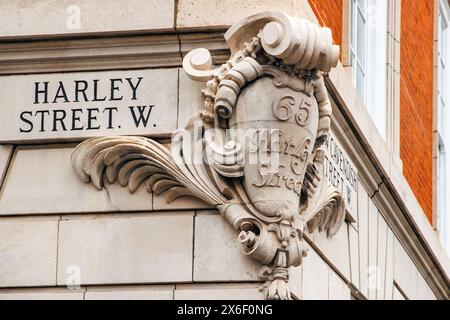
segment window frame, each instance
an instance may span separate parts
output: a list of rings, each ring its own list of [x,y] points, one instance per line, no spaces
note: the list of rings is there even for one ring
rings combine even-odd
[[[350,60],[349,62],[352,69],[352,79],[353,85],[362,99],[365,105],[367,104],[367,94],[366,90],[367,86],[367,26],[367,7],[363,9],[360,4],[360,0],[348,0],[351,2],[350,7],[350,33],[349,50]],[[360,15],[362,18],[362,22],[364,26],[364,51],[363,55],[364,57],[364,61],[361,61],[359,54],[360,51],[359,46],[360,44],[358,40],[361,31],[358,27],[358,18]],[[363,86],[362,88],[363,94],[361,97],[361,93],[358,87],[358,70],[360,70],[363,77]],[[356,61],[356,67],[354,64]]]
[[[373,107],[370,110],[370,104],[367,103],[367,84],[365,84],[365,96],[361,100],[387,146],[390,151],[393,152],[401,167],[400,152],[400,40],[401,0],[388,0],[386,9],[387,11],[385,19],[386,24],[384,28],[386,31],[386,67],[385,74],[379,73],[374,79],[384,77],[385,84],[384,111],[377,114],[378,110],[374,107],[380,102],[372,103]],[[357,33],[353,32],[353,24],[357,24],[356,18],[357,10],[352,10],[354,3],[359,4],[359,0],[344,0],[343,29],[342,58],[343,66],[347,69],[352,81],[356,93],[360,96],[356,84],[356,69],[352,65],[352,55],[356,56],[355,47]],[[367,83],[369,69],[366,61],[363,71],[365,72],[365,82]],[[368,43],[369,39],[366,34],[365,39],[365,54],[367,59]],[[366,4],[365,13],[366,11],[365,21],[369,12],[369,1],[365,0]],[[377,124],[377,121],[382,121],[382,123]],[[372,97],[377,96],[371,93]]]

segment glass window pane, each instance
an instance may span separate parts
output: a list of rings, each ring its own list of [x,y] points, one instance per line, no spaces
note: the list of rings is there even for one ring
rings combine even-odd
[[[356,89],[356,76],[355,72],[356,70],[356,66],[357,62],[356,61],[355,54],[352,52],[351,51],[350,57],[350,61],[352,68],[352,79],[353,85]]]
[[[356,88],[359,96],[360,96],[364,103],[365,103],[365,79],[364,74],[360,67],[359,68],[359,64],[356,68]]]
[[[443,135],[442,139],[446,141],[448,140],[446,134],[446,120],[445,122],[446,117],[446,113],[444,101],[441,99],[439,99],[439,111],[438,116],[440,121],[438,123],[439,126],[438,131]]]
[[[445,181],[446,176],[445,153],[443,144],[439,143],[439,174],[438,178],[439,184],[438,183],[439,189],[439,211],[441,216],[443,216],[445,211]],[[445,225],[440,223],[441,227]]]
[[[442,53],[446,52],[445,51],[445,46],[446,40],[444,36],[445,31],[446,27],[442,15],[440,15],[440,21],[439,38],[440,40],[439,53],[442,58]]]
[[[367,1],[365,0],[359,0],[359,6],[362,13],[365,19],[366,15],[367,9],[366,10],[367,6]]]
[[[439,147],[439,160],[438,183],[438,214],[439,218],[438,221],[438,226],[440,233],[441,238],[447,246],[447,251],[449,251],[448,242],[450,230],[449,219],[447,212],[447,203],[446,199],[448,195],[448,189],[447,166],[447,162],[444,144],[440,140]]]
[[[360,62],[364,70],[365,70],[366,54],[366,26],[364,21],[360,13],[358,13],[357,16],[357,55]]]
[[[356,50],[356,23],[355,19],[356,15],[356,6],[354,0],[352,0],[351,3],[351,7],[350,26],[350,37],[351,47]]]
[[[368,0],[368,8],[369,22],[367,37],[367,87],[366,91],[367,99],[367,107],[370,114],[383,138],[386,138],[387,130],[387,43],[388,39],[387,34],[387,19],[388,7],[387,0]]]

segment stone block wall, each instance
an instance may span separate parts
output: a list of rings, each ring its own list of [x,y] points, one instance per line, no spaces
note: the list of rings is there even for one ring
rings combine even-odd
[[[243,255],[236,233],[217,212],[200,201],[184,198],[169,204],[161,197],[147,192],[143,186],[133,194],[116,183],[98,191],[92,184],[86,184],[77,177],[70,164],[70,155],[76,143],[2,147],[2,170],[5,174],[0,194],[0,298],[53,299],[182,299],[223,298],[262,299],[258,271],[261,266]],[[358,191],[356,222],[344,224],[339,233],[330,240],[323,233],[307,234],[309,250],[302,267],[292,269],[290,282],[296,296],[303,299],[350,299],[354,297],[374,299],[415,298],[436,298],[392,232],[360,182]],[[184,115],[189,107],[196,108],[188,101],[202,101],[198,84],[186,78],[181,69],[178,81],[180,96],[190,95],[192,99],[183,99],[186,108],[179,111],[179,124],[185,121]]]
[[[70,165],[70,156],[77,142],[63,141],[28,144],[0,145],[0,299],[263,299],[263,294],[259,289],[262,283],[258,276],[260,265],[244,256],[237,240],[237,234],[213,208],[198,200],[183,198],[169,204],[163,197],[150,193],[142,186],[133,194],[117,184],[107,185],[102,191],[81,181]],[[83,16],[82,30],[67,29],[60,15],[66,16],[66,2],[61,2],[51,11],[43,4],[32,9],[18,9],[23,1],[12,1],[0,4],[0,21],[3,13],[16,12],[16,16],[7,17],[8,27],[0,37],[24,39],[20,46],[14,43],[0,45],[0,78],[14,74],[40,74],[76,71],[120,70],[158,68],[164,74],[175,75],[176,114],[172,112],[178,128],[184,127],[190,115],[202,107],[201,84],[190,80],[180,67],[183,55],[192,49],[203,45],[213,50],[215,62],[222,61],[227,52],[222,40],[217,40],[213,32],[222,33],[228,25],[246,16],[264,10],[280,10],[296,16],[310,17],[313,12],[307,1],[210,1],[126,1],[111,8],[107,16],[90,16],[104,6],[103,1],[79,1]],[[290,271],[290,285],[297,299],[436,299],[427,276],[405,250],[404,240],[396,236],[385,216],[390,214],[378,201],[368,182],[375,173],[368,171],[359,160],[355,165],[362,178],[359,183],[353,222],[346,222],[336,236],[330,239],[320,233],[306,235],[309,251],[302,266]],[[26,22],[17,28],[15,21],[34,21],[30,17],[43,16],[50,23],[32,28]],[[67,34],[77,37],[78,33],[103,35],[104,39],[64,39]],[[334,125],[334,133],[344,146],[350,132]],[[116,39],[114,34],[132,32],[126,43]],[[30,48],[25,41],[33,35],[41,39]],[[50,49],[55,45],[49,38],[64,46],[64,52]],[[327,16],[322,19],[336,29],[339,24]],[[312,1],[314,11],[324,7],[318,1]],[[117,24],[106,21],[128,21],[117,30]],[[343,146],[345,152],[354,156],[355,151]],[[148,18],[148,12],[158,12],[153,20]],[[168,143],[167,137],[157,137],[163,143]],[[342,37],[335,32],[336,43]],[[119,19],[123,13],[128,19]]]

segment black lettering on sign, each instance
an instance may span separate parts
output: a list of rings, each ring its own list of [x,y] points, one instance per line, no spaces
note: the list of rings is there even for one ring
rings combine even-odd
[[[25,118],[24,116],[28,114],[31,118],[32,116],[32,112],[30,111],[25,111],[20,114],[20,118],[21,120],[29,125],[29,127],[28,129],[24,129],[20,128],[20,132],[24,132],[27,133],[32,131],[33,129],[33,124],[31,120]]]
[[[66,115],[66,111],[64,110],[53,110],[53,127],[52,131],[57,131],[57,123],[59,122],[63,131],[66,131],[66,127],[64,123],[64,122]]]
[[[138,77],[138,81],[135,85],[134,83],[133,85],[132,78],[126,78],[127,82],[129,83],[130,87],[131,88],[133,92],[133,96],[131,100],[136,100],[137,98],[137,89],[143,78],[144,77]]]
[[[45,118],[44,116],[45,114],[50,115],[50,111],[48,110],[40,110],[35,112],[35,116],[40,115],[41,119],[40,124],[41,122],[40,130],[38,131],[42,132],[45,132]]]
[[[112,129],[114,128],[113,123],[113,116],[112,111],[114,111],[118,112],[118,108],[116,107],[106,107],[105,109],[104,107],[103,114],[106,110],[108,113],[108,129]]]
[[[34,104],[40,104],[39,95],[42,94],[44,95],[44,99],[42,103],[48,103],[48,86],[49,82],[47,81],[48,82],[43,82],[44,86],[44,88],[43,89],[39,89],[40,85],[40,82],[35,82],[35,99]]]
[[[115,92],[120,90],[120,87],[115,83],[122,83],[122,79],[110,79],[111,83],[110,101],[115,101],[122,100],[123,96],[117,97],[115,96]]]
[[[80,92],[82,94],[84,98],[84,102],[90,101],[89,100],[87,96],[86,91],[88,87],[88,82],[84,80],[75,80],[75,102],[79,102],[79,96]],[[80,87],[81,83],[83,85],[81,89]]]
[[[84,129],[84,125],[80,127],[77,126],[77,122],[81,122],[81,120],[79,116],[77,116],[77,113],[83,113],[83,110],[81,109],[72,109],[72,124],[71,131],[83,130]]]
[[[150,105],[151,106],[129,106],[130,111],[132,115],[136,127],[139,127],[141,122],[142,122],[144,127],[147,127],[147,124],[152,110],[154,106]],[[137,108],[138,114],[137,116],[135,108]],[[144,115],[146,112],[146,116]]]
[[[59,86],[57,90],[57,92],[53,101],[53,103],[57,103],[58,101],[58,99],[62,98],[65,100],[62,102],[66,103],[70,102],[69,101],[62,81],[59,81]]]
[[[347,204],[351,204],[351,190],[347,185]]]
[[[94,81],[93,79],[94,87],[94,94],[93,92],[94,97],[92,101],[104,101],[106,100],[106,96],[105,96],[102,98],[98,98],[98,85],[99,79],[95,79]]]
[[[144,81],[144,77],[118,77],[103,79],[94,79],[84,80],[79,78],[75,80],[35,81],[31,82],[33,93],[33,109],[22,111],[18,114],[19,122],[18,130],[22,133],[28,133],[36,131],[43,132],[73,131],[107,129],[122,129],[118,119],[120,112],[126,112],[128,106],[131,116],[125,124],[134,124],[136,128],[146,128],[151,125],[156,126],[150,119],[154,105],[141,105],[147,102],[136,102],[132,100],[139,100],[139,89]],[[132,102],[139,105],[129,106]],[[129,100],[123,104],[119,101]],[[117,103],[115,106],[113,101]]]
[[[97,116],[95,116],[94,117],[93,112],[99,113],[99,109],[97,108],[89,108],[87,109],[88,115],[88,123],[87,130],[100,129],[100,125],[97,124],[97,126],[93,126],[93,121],[95,121],[97,122]]]

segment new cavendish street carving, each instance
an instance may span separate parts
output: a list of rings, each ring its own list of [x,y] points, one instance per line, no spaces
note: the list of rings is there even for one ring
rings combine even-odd
[[[306,253],[303,235],[306,227],[311,232],[326,232],[329,237],[336,234],[345,219],[345,206],[341,194],[322,177],[324,158],[323,144],[328,135],[331,119],[331,107],[322,76],[338,64],[339,47],[332,44],[331,31],[299,18],[294,18],[278,12],[264,12],[247,18],[231,27],[224,35],[232,54],[230,60],[214,69],[210,53],[205,49],[195,49],[185,56],[182,67],[192,79],[205,82],[204,105],[201,112],[191,118],[187,127],[173,135],[170,149],[149,138],[127,136],[95,138],[82,142],[72,154],[72,166],[81,178],[101,189],[104,182],[119,183],[133,192],[143,183],[151,193],[164,194],[169,202],[181,197],[196,197],[217,208],[225,220],[237,230],[237,240],[242,244],[244,253],[263,264],[260,275],[265,282],[264,287],[266,299],[292,299],[288,283],[288,269],[293,266],[300,266]]]

